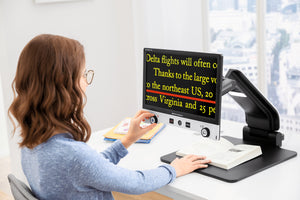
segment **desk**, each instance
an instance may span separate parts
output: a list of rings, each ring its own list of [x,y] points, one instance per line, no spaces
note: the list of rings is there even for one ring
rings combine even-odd
[[[235,183],[228,183],[196,173],[192,173],[178,178],[172,183],[156,191],[171,198],[183,200],[193,199],[226,200],[246,200],[261,199],[265,200],[270,199],[275,200],[279,199],[300,200],[300,157],[298,156],[240,181]],[[154,168],[161,164],[160,157],[177,150],[191,143],[191,141],[195,142],[200,136],[195,134],[191,131],[170,126],[166,126],[166,128],[152,140],[150,144],[134,144],[128,149],[129,154],[120,161],[119,165],[134,170],[138,169],[141,170]],[[222,130],[221,135],[226,135],[241,138],[243,124],[229,121],[222,121]],[[103,134],[110,129],[105,129],[92,134],[89,144],[99,152],[105,149],[112,143],[103,140]],[[295,133],[285,133],[285,139],[281,148],[293,150],[300,153],[300,135]]]

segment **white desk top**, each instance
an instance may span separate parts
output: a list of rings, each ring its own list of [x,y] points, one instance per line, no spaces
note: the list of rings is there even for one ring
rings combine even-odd
[[[192,173],[182,177],[177,178],[174,182],[156,191],[175,199],[191,199],[228,200],[246,200],[261,199],[265,200],[270,199],[274,200],[279,199],[300,200],[300,159],[298,154],[296,157],[235,183],[229,183],[196,173]],[[150,144],[133,144],[129,149],[129,154],[120,161],[119,165],[131,169],[137,169],[141,170],[154,168],[163,163],[159,160],[161,156],[175,151],[191,143],[193,143],[201,136],[193,134],[191,131],[170,126],[166,126],[166,128],[153,139]],[[221,135],[226,135],[241,138],[243,124],[227,121],[222,121],[222,131]],[[282,148],[300,152],[300,135],[295,133],[284,133],[285,137]],[[103,135],[108,129],[93,133],[88,144],[100,151],[106,149],[111,143],[103,140]]]

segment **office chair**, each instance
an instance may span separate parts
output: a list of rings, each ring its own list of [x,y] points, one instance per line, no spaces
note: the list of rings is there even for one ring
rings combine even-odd
[[[18,179],[12,174],[9,174],[8,177],[9,182],[12,194],[15,199],[16,200],[38,200],[33,194],[31,190],[25,183]]]

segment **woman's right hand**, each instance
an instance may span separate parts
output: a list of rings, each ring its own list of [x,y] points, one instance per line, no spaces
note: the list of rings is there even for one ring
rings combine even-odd
[[[121,141],[125,148],[127,148],[132,144],[142,137],[145,134],[156,126],[156,123],[150,124],[149,126],[142,128],[140,125],[143,120],[151,117],[155,115],[154,114],[144,110],[141,110],[136,113],[136,115],[131,119],[130,126],[128,132],[121,140]]]
[[[207,168],[208,166],[207,164],[211,162],[210,160],[206,160],[206,157],[204,156],[191,155],[187,155],[181,158],[176,158],[176,159],[172,161],[170,165],[174,167],[176,172],[176,177],[179,177],[187,174],[194,171],[195,170],[201,168]]]

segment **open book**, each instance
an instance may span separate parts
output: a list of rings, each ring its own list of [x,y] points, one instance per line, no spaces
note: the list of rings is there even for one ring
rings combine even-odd
[[[127,134],[128,131],[130,126],[131,118],[127,118],[120,122],[114,131],[114,133],[121,134]],[[148,126],[149,124],[146,123],[142,121],[140,124],[140,127],[144,128]]]
[[[256,157],[262,154],[261,146],[244,144],[235,145],[225,139],[221,137],[222,138],[218,141],[206,138],[201,138],[199,142],[182,149],[176,152],[176,155],[180,156],[184,156],[188,154],[203,155],[207,157],[207,159],[211,160],[210,164],[227,170]]]
[[[113,141],[119,139],[120,139],[126,135],[129,129],[130,125],[131,118],[126,118],[123,120],[117,125],[104,134],[104,140]],[[158,123],[153,129],[149,131],[138,140],[137,143],[150,143],[153,138],[165,127],[165,124],[161,123]],[[150,124],[144,123],[146,122],[141,122],[140,126],[143,128],[149,125]]]

